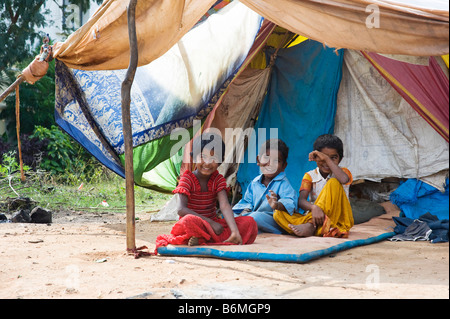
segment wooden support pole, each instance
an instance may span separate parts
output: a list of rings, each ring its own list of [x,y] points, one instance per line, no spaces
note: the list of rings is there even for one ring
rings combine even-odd
[[[9,86],[0,96],[0,102],[2,102],[9,94],[15,90],[15,88],[19,86],[25,80],[24,76],[19,76],[14,83]]]
[[[23,164],[22,152],[21,148],[20,129],[20,104],[19,89],[19,85],[17,85],[15,89],[16,93],[16,106],[15,104],[16,110],[16,129],[18,148],[19,162],[20,166],[21,180],[23,182],[25,182],[25,178]]]
[[[135,19],[135,15],[137,0],[130,0],[127,10],[128,18],[128,29],[130,48],[130,63],[124,80],[122,83],[121,92],[122,114],[123,131],[125,150],[125,168],[126,190],[126,206],[127,210],[126,215],[126,225],[127,251],[133,253],[136,251],[135,240],[135,205],[134,182],[133,151],[133,145],[131,119],[130,111],[131,95],[131,87],[133,83],[138,61],[138,54],[137,39]]]

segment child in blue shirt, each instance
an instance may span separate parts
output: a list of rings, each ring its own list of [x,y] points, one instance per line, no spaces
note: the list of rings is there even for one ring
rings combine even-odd
[[[253,217],[257,224],[259,232],[266,232],[278,234],[287,233],[273,220],[273,214],[275,210],[285,211],[291,215],[294,213],[298,199],[297,193],[288,180],[284,171],[287,165],[287,161],[289,149],[283,141],[279,139],[270,139],[265,142],[257,159],[257,165],[260,167],[261,175],[257,176],[249,185],[243,197],[233,208],[234,215],[249,216]]]

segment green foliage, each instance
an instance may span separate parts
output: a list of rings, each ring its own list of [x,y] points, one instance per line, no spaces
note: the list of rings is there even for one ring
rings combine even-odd
[[[10,150],[10,146],[3,137],[0,137],[0,154],[4,154]],[[2,164],[2,158],[0,155],[0,164]]]
[[[79,144],[75,143],[74,148],[76,152],[75,160],[71,161],[71,165],[65,172],[64,177],[64,181],[66,184],[76,186],[83,182],[87,182],[94,183],[99,182],[103,180],[109,176],[109,171],[92,156],[85,151]]]
[[[3,154],[2,159],[0,166],[0,177],[10,177],[15,173],[19,171],[20,171],[20,166],[16,159],[15,152],[16,151],[10,151],[8,152]],[[31,168],[25,165],[23,167],[25,173],[27,171]]]
[[[42,39],[46,33],[35,31],[48,26],[51,22],[50,10],[45,7],[45,3],[53,0],[2,0],[0,3],[0,46],[3,50],[0,54],[0,73],[31,56],[33,48],[36,44],[40,47]],[[70,0],[70,3],[78,5],[84,12],[89,8],[90,0]],[[103,0],[95,0],[96,4],[100,4]]]
[[[12,164],[13,160],[15,160],[14,155],[15,155],[14,152],[10,152],[3,154],[2,161],[2,165],[0,165],[0,177],[5,177],[10,176],[12,171],[14,168]]]
[[[20,129],[22,134],[31,134],[36,126],[50,127],[56,124],[54,118],[55,92],[55,65],[54,61],[49,64],[49,68],[47,74],[33,85],[26,83],[22,83],[19,88],[20,106]],[[7,134],[10,140],[16,141],[16,125],[15,102],[15,94],[11,94],[6,100],[6,109],[0,113],[0,119],[5,119],[7,124]],[[24,68],[32,61],[32,57],[19,64],[20,69]]]
[[[82,182],[101,180],[109,171],[105,168],[82,147],[57,127],[54,118],[55,92],[55,63],[51,61],[47,74],[33,85],[26,83],[20,84],[20,122],[21,134],[29,137],[23,139],[22,151],[24,158],[32,162],[33,169],[41,169],[48,173],[52,180],[72,185]],[[45,4],[52,1],[58,5],[66,15],[65,6],[72,4],[78,5],[83,12],[88,11],[91,0],[71,0],[67,1],[45,0],[0,0],[0,45],[3,49],[0,55],[0,83],[5,86],[13,82],[20,71],[27,67],[39,52],[44,32],[34,31],[45,27],[53,20]],[[0,113],[0,119],[5,119],[7,124],[7,133],[1,137],[0,150],[2,155],[17,144],[15,106],[15,94],[13,93],[5,101],[7,108]],[[34,143],[32,138],[38,138],[46,143]],[[40,158],[38,168],[33,160],[36,156]],[[0,157],[1,168],[5,170],[5,165]],[[93,0],[99,5],[104,0]]]
[[[28,135],[21,134],[21,151],[23,163],[31,167],[32,170],[36,171],[39,167],[42,158],[47,156],[47,151],[48,140],[41,140],[38,138],[32,138]],[[16,154],[16,159],[19,160],[18,154]],[[17,147],[13,148],[18,151]]]
[[[70,168],[72,159],[75,159],[76,152],[71,141],[69,136],[63,133],[57,126],[53,126],[49,129],[41,126],[36,126],[34,133],[31,135],[31,139],[37,137],[41,141],[45,139],[49,140],[47,148],[47,157],[43,159],[40,164],[41,168],[56,175],[64,173],[66,169]]]
[[[41,126],[36,126],[34,133],[29,138],[37,138],[42,141],[46,140],[48,142],[46,152],[46,156],[41,159],[40,168],[52,174],[53,180],[70,185],[76,185],[82,182],[94,182],[102,180],[107,175],[105,167],[101,164],[91,155],[68,135],[62,131],[57,126],[53,126],[49,129]]]
[[[90,4],[90,0],[72,0],[68,1],[44,0],[0,0],[0,46],[2,50],[0,54],[0,85],[6,87],[13,83],[19,72],[28,66],[39,52],[45,32],[37,32],[36,30],[44,28],[50,24],[53,18],[45,4],[52,1],[60,6],[61,10],[67,14],[64,9],[69,3],[78,5],[83,12],[88,11]],[[50,127],[55,124],[54,116],[55,94],[55,63],[51,61],[47,75],[32,85],[25,83],[20,84],[20,102],[21,132],[25,134],[32,134],[35,125]],[[15,94],[13,93],[6,100],[7,108],[0,113],[0,119],[5,119],[7,124],[7,137],[8,141],[16,140],[15,127]],[[94,0],[99,5],[103,0]]]
[[[8,178],[0,178],[0,213],[8,213],[7,206],[1,204],[7,202],[8,198],[17,198],[19,193],[21,198],[30,198],[36,206],[44,207],[56,213],[61,213],[65,214],[70,211],[77,212],[84,211],[126,213],[125,180],[116,175],[112,176],[104,176],[99,180],[88,182],[85,181],[83,187],[79,189],[80,183],[76,185],[68,185],[57,183],[49,177],[48,173],[36,172],[28,172],[26,182],[22,184],[19,173],[14,174],[11,184]],[[173,195],[167,194],[162,194],[155,191],[135,186],[135,194],[136,212],[152,212],[159,211],[170,198]],[[109,207],[105,207],[101,204],[104,200],[108,203]]]
[[[44,34],[36,31],[38,28],[47,26],[45,15],[49,13],[48,10],[43,10],[43,5],[45,0],[6,0],[0,2],[0,45],[3,51],[0,57],[0,72],[14,65],[23,59],[30,56],[32,51],[32,47],[36,40],[42,38]]]

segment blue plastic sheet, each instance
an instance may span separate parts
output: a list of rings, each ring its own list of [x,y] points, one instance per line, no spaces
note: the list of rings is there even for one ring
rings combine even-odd
[[[430,213],[435,216],[440,220],[449,219],[449,182],[447,178],[445,192],[441,192],[436,188],[416,179],[409,179],[401,184],[390,196],[390,201],[399,207],[406,218],[417,219],[425,213]]]

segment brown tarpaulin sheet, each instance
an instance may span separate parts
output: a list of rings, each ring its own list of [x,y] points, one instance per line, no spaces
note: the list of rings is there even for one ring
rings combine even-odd
[[[437,56],[449,53],[449,11],[434,9],[431,5],[426,8],[420,8],[413,5],[418,0],[411,0],[406,4],[393,4],[389,1],[335,0],[242,0],[240,1],[267,19],[293,32],[321,42],[331,47],[369,51],[387,54],[397,54],[423,56]],[[129,48],[126,10],[129,0],[106,0],[89,21],[62,43],[57,43],[53,46],[54,56],[71,68],[90,70],[125,69],[129,65]],[[163,54],[179,41],[207,11],[217,0],[142,0],[137,3],[136,15],[137,31],[139,46],[139,65],[146,65]],[[374,11],[366,10],[369,5],[375,5],[380,9],[379,28],[367,28],[366,21]]]
[[[53,45],[53,56],[72,68],[88,70],[103,70],[126,69],[129,63],[129,47],[127,17],[127,6],[130,0],[105,0],[102,5],[85,25],[69,36],[65,42]],[[139,65],[146,65],[162,55],[181,39],[209,9],[217,0],[138,0],[136,10],[136,21],[139,56]]]
[[[448,28],[449,16],[449,10],[416,9],[411,5],[394,5],[389,1],[345,0],[308,0],[304,1],[294,0],[242,0],[242,2],[261,15],[275,23],[291,31],[317,41],[324,43],[330,47],[351,49],[389,54],[398,54],[422,56],[434,56],[447,54],[449,49],[449,32]],[[372,22],[370,16],[373,12],[367,9],[369,5],[377,5],[380,11],[379,20],[379,28],[368,28],[365,21]],[[415,0],[407,2],[415,4]]]

